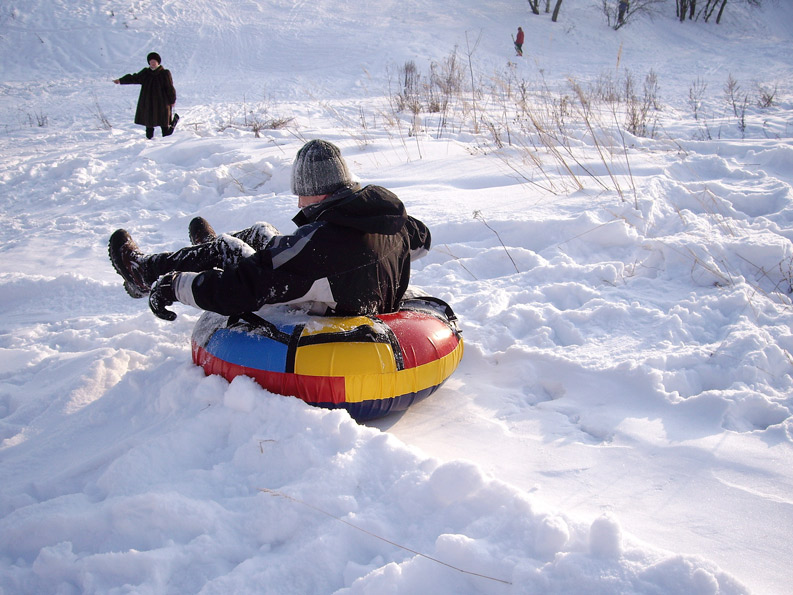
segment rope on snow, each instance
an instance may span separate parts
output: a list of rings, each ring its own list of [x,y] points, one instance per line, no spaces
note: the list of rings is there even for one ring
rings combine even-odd
[[[387,539],[351,523],[335,515],[313,505],[282,492],[265,488],[259,488],[260,492],[280,497],[293,502],[298,503],[325,515],[350,527],[377,539],[411,553],[464,574],[470,575],[509,585],[513,584],[509,581],[462,569]]]

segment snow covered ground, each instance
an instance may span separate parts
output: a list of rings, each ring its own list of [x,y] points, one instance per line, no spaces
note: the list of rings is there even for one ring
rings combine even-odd
[[[457,0],[297,1],[29,0],[0,6],[0,221],[0,593],[785,593],[793,580],[793,312],[790,296],[793,279],[793,5],[766,0],[762,10],[729,3],[722,24],[676,23],[671,2],[662,15],[610,30],[595,0],[564,1],[558,23],[528,13],[526,2]],[[402,414],[359,426],[343,412],[322,410],[264,391],[248,380],[207,377],[190,360],[189,337],[199,312],[178,305],[175,323],[162,322],[125,294],[106,257],[106,240],[117,227],[127,227],[145,250],[168,250],[187,242],[187,222],[198,213],[226,232],[263,219],[289,231],[297,200],[289,194],[289,171],[296,150],[311,137],[337,143],[361,180],[390,187],[433,230],[434,250],[414,265],[414,284],[450,302],[461,320],[467,349],[462,364],[441,391]],[[132,121],[138,89],[113,85],[111,79],[141,69],[153,49],[173,72],[182,120],[174,137],[147,142]],[[455,50],[465,86],[445,113],[393,111],[401,70],[412,59],[422,75],[447,62]],[[631,79],[641,100],[648,75],[653,108],[644,114],[647,135],[631,135],[625,124],[626,103],[605,100]],[[510,38],[520,24],[527,33],[523,59],[515,58]],[[274,120],[286,126],[254,134],[255,123]],[[770,107],[757,106],[763,92],[774,94]]]

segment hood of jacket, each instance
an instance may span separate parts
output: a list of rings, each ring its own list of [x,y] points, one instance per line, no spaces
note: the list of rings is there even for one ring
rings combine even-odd
[[[319,203],[309,206],[298,213],[292,220],[299,226],[318,221],[322,221],[368,233],[391,235],[398,233],[404,226],[407,221],[407,215],[404,205],[396,195],[383,187],[372,185],[362,188],[358,185],[342,188]]]

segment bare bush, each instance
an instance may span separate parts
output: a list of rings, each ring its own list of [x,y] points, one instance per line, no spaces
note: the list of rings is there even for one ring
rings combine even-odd
[[[625,127],[632,135],[646,137],[654,137],[656,120],[653,115],[654,111],[658,109],[658,101],[657,96],[658,90],[657,75],[651,70],[645,78],[642,95],[638,95],[635,90],[632,75],[627,72],[625,78],[625,94],[626,114]]]
[[[773,89],[770,88],[763,85],[758,85],[758,107],[765,109],[771,107],[775,104],[775,99],[777,92],[777,85],[774,85]]]
[[[413,60],[409,60],[402,66],[398,70],[401,86],[396,96],[398,108],[401,112],[406,109],[415,114],[421,111],[421,76],[415,63]]]
[[[609,103],[613,102],[618,103],[621,99],[621,93],[618,87],[618,83],[614,79],[610,71],[601,73],[594,83],[591,87],[594,98],[595,97],[601,101]]]
[[[689,105],[691,106],[695,120],[699,120],[704,94],[707,88],[707,84],[698,76],[689,89]]]
[[[730,73],[724,87],[725,99],[729,107],[731,107],[735,116],[738,117],[738,105],[740,101],[739,97],[741,92],[741,88],[738,82],[733,77],[731,73]]]
[[[228,118],[219,124],[217,129],[220,133],[230,128],[235,129],[248,129],[252,131],[256,138],[260,138],[262,130],[277,130],[285,128],[292,122],[294,118],[281,116],[275,113],[270,99],[265,95],[263,100],[250,106],[244,97],[241,107],[235,104],[228,105]]]
[[[749,100],[748,94],[743,93],[739,84],[730,73],[724,87],[725,99],[728,105],[732,110],[734,115],[738,121],[738,127],[742,135],[745,135],[746,127],[746,111]]]
[[[272,106],[268,100],[264,100],[249,110],[245,110],[243,122],[243,126],[249,128],[254,132],[255,138],[260,138],[260,134],[262,130],[277,130],[285,128],[294,120],[290,117],[284,117],[272,114]]]
[[[463,66],[460,62],[455,48],[440,64],[433,62],[430,67],[429,104],[429,111],[436,112],[444,112],[448,107],[451,99],[460,94],[463,88],[464,74]]]
[[[46,127],[48,124],[48,119],[47,115],[37,111],[32,114],[29,111],[27,114],[27,118],[29,126],[32,127],[36,126],[39,127]]]
[[[711,140],[712,136],[707,121],[702,114],[702,108],[707,85],[700,77],[697,77],[689,89],[688,97],[688,101],[693,113],[694,118],[698,125],[697,138],[700,140]]]
[[[738,128],[744,138],[747,126],[746,121],[746,110],[749,102],[749,98],[748,94],[745,94],[738,107],[738,113],[737,117],[738,121]]]
[[[105,115],[100,105],[97,97],[95,92],[91,93],[93,101],[92,111],[99,123],[101,128],[105,130],[109,130],[112,129],[112,126],[108,119]]]
[[[601,0],[602,4],[602,9],[609,26],[616,30],[627,24],[636,15],[647,15],[652,16],[656,11],[667,0],[631,0],[627,8],[624,13],[622,21],[619,18],[619,3],[615,0]]]
[[[437,125],[437,134],[439,139],[449,123],[450,113],[453,105],[460,100],[465,87],[466,74],[456,48],[446,58],[439,62],[430,63],[428,75],[422,74],[412,60],[398,68],[398,89],[389,93],[389,102],[392,113],[390,120],[396,120],[401,112],[407,112],[412,115],[408,132],[410,136],[415,136],[423,128],[419,114],[423,113],[438,114]]]

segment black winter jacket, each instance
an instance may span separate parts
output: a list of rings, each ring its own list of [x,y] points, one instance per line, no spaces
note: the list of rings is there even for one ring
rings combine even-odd
[[[424,255],[431,245],[430,231],[422,222],[407,215],[403,204],[393,193],[382,187],[371,185],[366,187],[343,188],[321,202],[304,209],[292,219],[299,227],[292,235],[276,235],[265,249],[243,259],[235,266],[196,274],[190,285],[191,297],[179,300],[226,315],[255,311],[267,304],[301,304],[317,314],[360,315],[392,312],[396,310],[409,284],[411,259]]]
[[[176,101],[176,94],[170,71],[159,65],[157,69],[146,68],[135,74],[127,74],[119,79],[120,84],[140,84],[141,88],[138,100],[134,123],[152,128],[158,126],[169,127],[171,119],[171,107]]]

